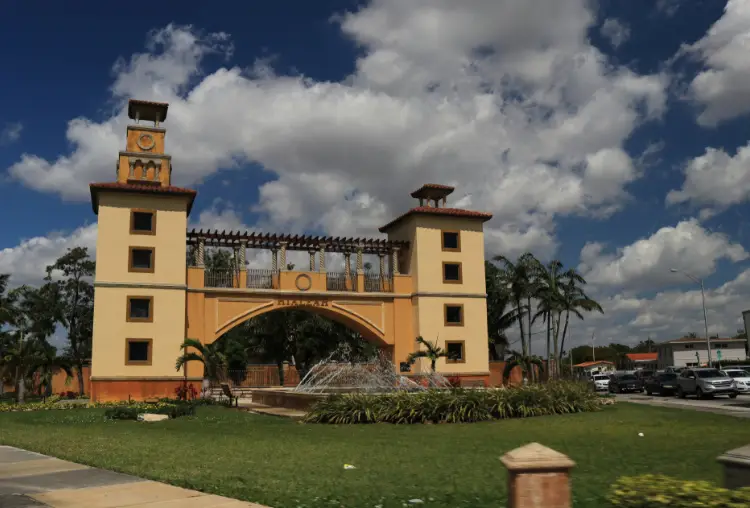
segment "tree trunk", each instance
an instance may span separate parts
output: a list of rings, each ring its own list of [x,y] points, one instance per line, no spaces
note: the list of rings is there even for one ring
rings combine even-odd
[[[520,334],[522,350],[522,355],[527,357],[528,352],[527,344],[525,340],[524,328],[523,324],[522,307],[521,301],[519,298],[516,302],[516,307],[519,314],[518,319]]]
[[[553,348],[555,352],[555,363],[554,368],[557,373],[558,363],[557,359],[559,350],[559,336],[560,326],[561,312],[558,312],[554,325],[553,334]]]
[[[529,345],[529,353],[531,350],[531,336],[532,338],[531,331],[532,327],[531,304],[531,298],[529,295],[527,298],[527,319],[528,325],[527,329]]]
[[[547,362],[546,377],[548,381],[550,378],[550,357],[551,351],[550,353],[551,331],[552,326],[551,319],[552,317],[550,312],[547,312],[546,320],[547,324],[546,337],[546,344]]]
[[[279,377],[280,386],[284,387],[284,367],[283,362],[277,362],[277,366]]]
[[[18,367],[16,370],[16,399],[18,404],[25,404],[25,379],[21,375],[21,371]]]
[[[85,390],[85,386],[83,370],[83,366],[80,362],[76,367],[77,367],[78,375],[79,395],[80,397],[84,396]]]
[[[564,349],[564,344],[568,327],[569,323],[569,311],[566,311],[566,317],[561,340],[560,348],[556,353],[559,363],[561,356],[561,354]]]
[[[435,373],[436,371],[436,359],[432,359],[431,362],[431,367],[432,373]]]

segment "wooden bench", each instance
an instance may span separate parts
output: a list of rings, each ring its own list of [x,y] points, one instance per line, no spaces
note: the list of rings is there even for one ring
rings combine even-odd
[[[234,395],[229,385],[230,384],[222,383],[221,386],[223,394],[229,399],[229,405],[231,408],[232,404],[233,399],[235,403],[235,407],[238,407],[238,396]]]

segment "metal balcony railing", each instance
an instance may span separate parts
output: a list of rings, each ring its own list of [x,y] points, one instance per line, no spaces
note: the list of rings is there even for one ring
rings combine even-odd
[[[237,272],[230,270],[209,270],[207,269],[204,274],[204,287],[227,288],[237,287]]]
[[[326,275],[326,288],[330,291],[357,291],[357,279],[356,274],[352,273],[348,278],[348,284],[347,281],[347,274],[344,272],[328,272]]]
[[[274,279],[278,272],[270,269],[247,269],[247,287],[257,289],[274,289]]]
[[[393,292],[393,278],[391,274],[383,274],[366,272],[364,275],[364,288],[365,292]]]

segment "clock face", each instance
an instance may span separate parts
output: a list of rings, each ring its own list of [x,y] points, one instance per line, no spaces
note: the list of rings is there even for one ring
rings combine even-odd
[[[154,148],[155,144],[155,141],[152,135],[145,133],[138,136],[137,143],[138,147],[145,151],[148,151]]]

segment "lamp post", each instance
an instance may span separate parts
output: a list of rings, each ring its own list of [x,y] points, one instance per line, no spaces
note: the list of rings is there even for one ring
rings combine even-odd
[[[707,315],[705,301],[705,293],[703,280],[695,277],[683,271],[672,268],[669,272],[676,273],[681,273],[693,281],[699,284],[701,288],[701,292],[703,312],[704,318],[705,334],[707,349],[708,367],[711,367],[711,355],[710,340],[708,332]]]

